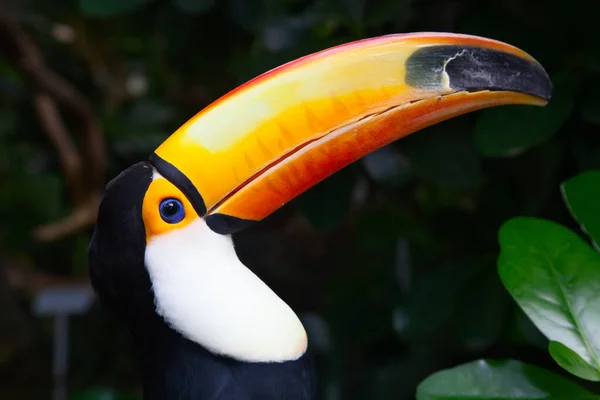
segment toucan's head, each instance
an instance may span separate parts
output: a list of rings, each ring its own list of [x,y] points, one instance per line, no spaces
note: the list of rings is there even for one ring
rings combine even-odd
[[[496,41],[472,36],[436,33],[385,36],[346,44],[296,60],[266,73],[227,94],[194,116],[154,151],[148,161],[134,165],[108,184],[89,253],[92,281],[101,299],[133,325],[141,323],[149,315],[159,315],[171,328],[214,353],[245,361],[282,361],[296,359],[306,351],[307,338],[301,323],[289,307],[238,260],[229,234],[262,219],[321,180],[372,151],[427,126],[478,109],[507,104],[545,105],[551,94],[551,83],[542,66],[522,50]]]

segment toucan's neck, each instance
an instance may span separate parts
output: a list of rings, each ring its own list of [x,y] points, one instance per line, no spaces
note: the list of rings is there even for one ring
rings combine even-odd
[[[197,343],[189,340],[167,326],[158,315],[147,318],[143,326],[136,326],[131,328],[142,369],[145,400],[166,400],[240,399],[271,399],[312,400],[316,398],[315,387],[315,374],[310,356],[306,354],[297,360],[280,363],[248,363],[212,354]]]
[[[220,380],[227,369],[224,360],[219,360],[199,345],[185,338],[167,326],[161,318],[155,315],[149,318],[144,325],[132,328],[132,332],[141,365],[145,400],[188,399],[196,399],[211,398],[211,391],[218,390]]]

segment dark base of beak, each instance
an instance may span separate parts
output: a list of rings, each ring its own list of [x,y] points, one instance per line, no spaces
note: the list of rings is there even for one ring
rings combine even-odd
[[[427,47],[417,50],[406,62],[406,82],[413,87],[432,89],[445,89],[449,83],[450,88],[456,91],[468,91],[472,92],[485,90],[496,91],[510,91],[523,93],[536,96],[546,100],[550,99],[552,92],[552,84],[546,72],[539,63],[513,54],[487,48],[449,45]]]
[[[238,232],[247,228],[257,221],[248,220],[226,215],[216,213],[218,214],[211,214],[205,217],[204,219],[209,228],[216,233],[224,235],[231,234]]]

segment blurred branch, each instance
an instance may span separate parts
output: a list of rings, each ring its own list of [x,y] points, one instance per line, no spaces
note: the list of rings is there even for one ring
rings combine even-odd
[[[41,291],[50,288],[58,286],[83,285],[89,285],[89,280],[85,277],[70,277],[60,276],[38,271],[33,268],[29,267],[25,264],[14,260],[4,260],[3,267],[0,271],[6,278],[9,288],[17,292],[20,292],[28,296],[32,296]]]
[[[38,240],[49,241],[61,238],[94,224],[101,191],[106,163],[104,138],[90,105],[86,98],[69,83],[47,66],[42,53],[28,35],[14,22],[5,15],[0,15],[0,49],[14,66],[20,69],[35,88],[33,102],[43,128],[57,151],[59,160],[69,186],[75,207],[73,213],[62,220],[36,229],[33,234]],[[68,110],[81,122],[84,141],[83,156],[79,153],[63,121],[58,104],[62,105]]]
[[[76,204],[80,203],[84,192],[82,185],[82,160],[74,144],[70,138],[67,130],[60,116],[60,112],[56,103],[50,95],[46,92],[40,91],[34,94],[34,104],[41,121],[51,141],[54,145],[59,155],[59,158],[67,180],[72,192],[72,196]]]
[[[72,213],[66,217],[56,222],[38,227],[34,232],[34,236],[41,241],[50,241],[67,236],[91,225],[95,222],[98,208],[101,198],[99,193],[96,193],[84,203],[76,207]]]

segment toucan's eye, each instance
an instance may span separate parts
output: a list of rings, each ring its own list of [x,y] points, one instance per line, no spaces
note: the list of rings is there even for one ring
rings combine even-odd
[[[185,216],[185,212],[183,204],[177,199],[170,198],[162,201],[159,207],[161,218],[166,222],[170,224],[175,224],[181,222]]]

